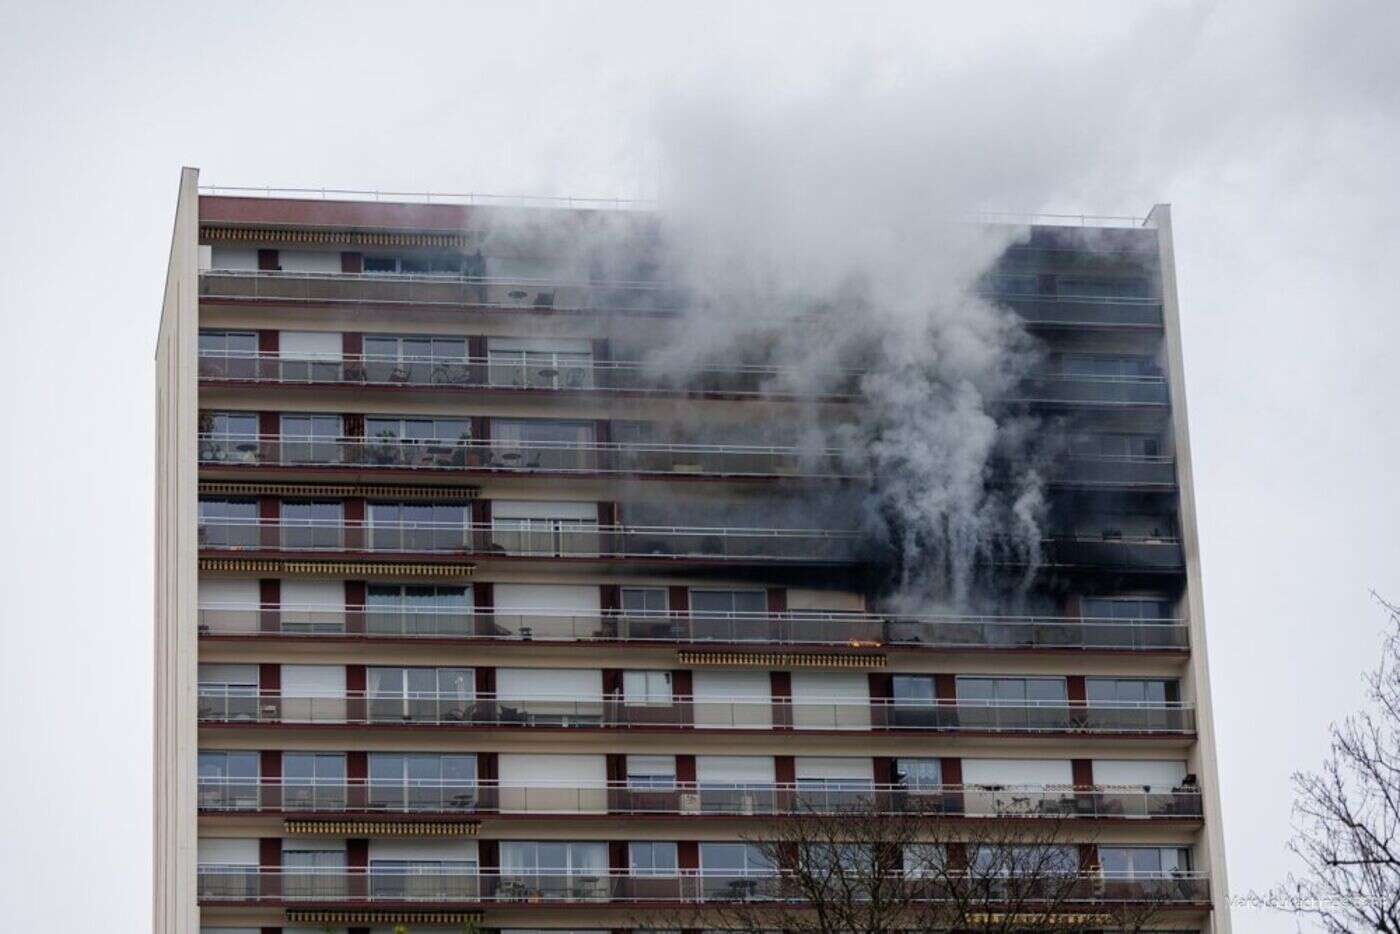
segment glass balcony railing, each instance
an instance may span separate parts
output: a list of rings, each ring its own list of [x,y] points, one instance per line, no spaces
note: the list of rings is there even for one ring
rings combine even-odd
[[[884,616],[856,613],[631,613],[619,611],[572,615],[546,610],[513,612],[387,607],[302,606],[266,609],[234,604],[207,604],[198,609],[199,632],[203,635],[345,636],[583,642],[778,644],[856,648],[891,646],[1006,649],[1184,650],[1189,646],[1187,624],[1178,618],[1119,619],[1042,616]]]
[[[476,358],[351,356],[318,358],[274,353],[225,353],[203,350],[199,357],[199,378],[211,382],[243,382],[285,384],[331,384],[364,387],[484,389],[645,394],[713,394],[725,396],[784,397],[799,395],[809,398],[854,399],[860,373],[852,370],[846,377],[847,386],[829,388],[820,393],[798,392],[802,374],[788,368],[772,366],[707,367],[670,373],[640,361],[602,361],[581,354],[528,354],[525,359],[493,356]]]
[[[368,522],[279,519],[256,520],[204,519],[198,523],[199,548],[218,551],[366,552],[380,554],[472,555],[553,558],[620,558],[840,564],[856,560],[856,534],[851,532],[804,529],[766,529],[703,527],[601,526],[594,524],[530,520],[530,525],[498,523]]]
[[[621,475],[662,475],[734,477],[811,477],[844,478],[852,476],[839,451],[775,446],[633,443],[515,442],[465,439],[434,441],[393,439],[226,436],[201,434],[198,447],[199,462],[204,466],[247,465],[294,467],[415,470],[440,472],[463,471]]]
[[[463,306],[518,310],[545,309],[588,311],[619,311],[671,315],[683,311],[690,302],[684,290],[664,283],[619,281],[599,282],[428,274],[293,272],[266,270],[204,270],[199,275],[199,295],[204,298],[227,300]],[[1104,327],[1108,326],[1161,327],[1162,319],[1161,301],[1157,297],[1023,294],[996,288],[984,294],[992,301],[1008,307],[1032,325]]]
[[[1025,379],[1011,401],[1035,404],[1105,406],[1167,406],[1169,402],[1168,386],[1165,378],[1160,376],[1121,376],[1107,377],[1055,374]]]
[[[901,785],[844,782],[827,787],[771,783],[676,783],[665,786],[629,786],[622,783],[588,786],[429,781],[294,782],[289,780],[201,778],[198,785],[199,808],[209,812],[364,813],[453,815],[488,813],[760,816],[764,815],[870,813],[997,817],[1198,819],[1202,816],[1200,790],[1194,786],[1164,787],[1143,786],[949,785],[912,787]]]
[[[603,282],[467,276],[447,274],[345,273],[286,272],[266,270],[205,270],[199,276],[199,297],[208,299],[332,303],[353,303],[464,306],[510,310],[548,309],[578,311],[623,311],[635,313],[674,314],[686,306],[686,297],[681,290],[656,283],[619,281]]]
[[[221,864],[199,864],[196,896],[204,904],[269,902],[415,904],[509,902],[585,904],[615,902],[654,903],[697,903],[758,900],[800,905],[803,900],[795,884],[781,872],[685,871],[667,874],[633,875],[610,870],[583,871],[543,870],[529,872],[424,866],[403,869],[300,869]],[[1088,871],[1050,880],[1041,875],[1025,879],[945,875],[937,879],[914,876],[894,876],[905,889],[905,899],[933,903],[949,900],[952,885],[976,887],[978,900],[1021,905],[1035,905],[1051,897],[1059,905],[1141,901],[1169,905],[1204,905],[1210,902],[1209,882],[1206,874],[1190,872],[1115,874]]]
[[[1195,730],[1194,708],[1182,703],[1106,703],[957,701],[853,700],[847,699],[790,701],[765,698],[698,699],[684,696],[636,703],[625,698],[536,695],[517,697],[423,693],[387,696],[353,692],[335,696],[297,696],[276,692],[201,688],[198,697],[199,720],[212,723],[415,725],[500,727],[758,729],[882,731],[948,731],[1025,733],[1188,734]]]

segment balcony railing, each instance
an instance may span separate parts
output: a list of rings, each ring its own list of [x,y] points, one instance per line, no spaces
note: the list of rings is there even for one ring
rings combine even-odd
[[[532,520],[528,528],[497,523],[371,522],[276,519],[254,520],[204,519],[199,522],[199,548],[222,551],[366,552],[388,554],[471,555],[552,558],[611,558],[820,563],[847,563],[854,560],[856,535],[851,532],[821,530],[700,527],[604,526]]]
[[[949,785],[916,787],[870,783],[817,788],[795,784],[765,783],[678,783],[667,786],[629,786],[622,783],[588,786],[416,780],[408,782],[297,782],[277,779],[199,779],[198,806],[205,811],[234,812],[462,814],[573,814],[771,816],[813,813],[835,815],[859,810],[865,813],[1034,818],[1198,819],[1201,815],[1201,795],[1196,787],[1096,786],[1089,788],[1037,785]]]
[[[790,368],[771,366],[706,367],[669,374],[639,361],[604,361],[564,354],[531,354],[524,360],[495,357],[380,357],[364,355],[320,359],[274,353],[225,353],[202,351],[199,356],[199,378],[213,382],[248,382],[282,384],[331,384],[364,387],[429,388],[615,392],[635,394],[705,393],[732,396],[789,396],[798,394],[792,387],[800,374]],[[817,393],[801,393],[808,398],[853,399],[860,372],[847,373],[848,387]]]
[[[584,697],[540,694],[517,697],[426,693],[387,696],[355,691],[336,696],[298,696],[272,691],[201,686],[198,697],[199,719],[211,723],[315,724],[656,729],[793,729],[871,731],[949,731],[1046,733],[1062,732],[1180,734],[1195,732],[1194,708],[1182,703],[1118,703],[1072,704],[1066,701],[1041,702],[854,700],[844,699],[795,701],[757,697],[715,700],[684,697],[634,702],[613,696]]]
[[[763,901],[800,905],[804,900],[790,878],[781,873],[742,873],[707,871],[684,871],[672,874],[633,875],[609,870],[517,872],[468,868],[415,867],[408,869],[302,869],[202,863],[198,868],[197,897],[203,903],[457,903],[512,902],[582,904],[616,902],[657,903],[689,903]],[[1204,904],[1210,900],[1208,878],[1204,873],[1180,872],[1130,875],[1083,871],[1066,880],[1006,876],[993,882],[1010,904],[1033,904],[1048,898],[1051,891],[1058,904],[1144,901],[1159,904]],[[933,903],[947,900],[954,880],[901,876],[908,899]],[[984,877],[967,881],[979,889],[979,901],[989,881]]]
[[[1163,321],[1161,300],[1157,298],[1061,296],[991,292],[986,296],[997,303],[1008,307],[1029,324],[1035,325],[1076,327],[1161,327]]]
[[[263,609],[239,604],[208,604],[198,608],[199,633],[210,635],[266,635],[304,637],[347,635],[367,637],[587,642],[679,643],[748,643],[856,647],[902,646],[939,648],[1146,650],[1186,650],[1189,629],[1183,620],[1159,618],[1134,620],[1043,616],[970,616],[890,617],[856,613],[629,613],[621,611],[571,615],[542,609],[507,613],[467,609],[301,606]]]
[[[417,470],[438,472],[475,471],[514,473],[615,474],[738,477],[809,477],[844,478],[853,476],[843,464],[841,451],[780,446],[637,443],[515,442],[467,439],[432,441],[389,439],[203,435],[199,438],[199,462],[206,466],[241,465]]]
[[[685,307],[687,300],[682,290],[656,283],[619,281],[604,282],[431,274],[286,272],[263,270],[206,270],[198,278],[201,298],[302,302],[336,302],[461,306],[518,311],[545,309],[576,311],[628,311],[638,313],[673,314]]]
[[[1035,404],[1109,406],[1165,406],[1170,402],[1166,378],[1159,376],[1130,376],[1102,377],[1067,374],[1055,374],[1026,379],[1013,395],[1013,401]]]

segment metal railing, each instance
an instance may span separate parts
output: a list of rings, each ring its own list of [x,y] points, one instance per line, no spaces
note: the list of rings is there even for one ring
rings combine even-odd
[[[270,270],[202,270],[198,291],[202,298],[310,302],[468,306],[508,311],[543,309],[570,311],[624,311],[642,314],[673,315],[686,307],[687,297],[681,289],[652,282],[598,281],[467,276],[456,274],[359,272],[355,273],[289,272]]]
[[[1113,703],[1073,704],[1067,701],[1021,702],[942,700],[935,701],[816,699],[800,701],[762,697],[716,700],[687,697],[633,701],[615,695],[587,697],[541,694],[509,697],[422,692],[388,695],[352,691],[338,696],[297,696],[279,692],[205,686],[198,690],[198,715],[201,722],[218,723],[399,725],[586,728],[803,729],[869,731],[897,730],[1048,733],[1064,732],[1186,734],[1195,730],[1194,707],[1180,703]]]
[[[634,474],[696,475],[730,477],[816,477],[843,478],[852,476],[839,451],[776,446],[600,442],[552,442],[460,439],[420,440],[385,438],[226,435],[206,433],[199,436],[198,459],[205,466],[234,465],[333,467],[443,471],[487,471],[507,473]]]
[[[683,871],[667,874],[636,875],[610,870],[559,870],[519,871],[433,866],[351,869],[305,869],[205,863],[198,866],[197,896],[201,902],[451,903],[456,902],[604,903],[609,902],[697,903],[743,901],[769,901],[798,905],[805,901],[790,876],[780,872]],[[996,891],[1015,904],[1031,904],[1050,895],[1060,904],[1136,901],[1170,904],[1198,904],[1210,901],[1208,875],[1197,872],[1115,874],[1089,870],[1059,878],[1003,876],[994,880]],[[909,900],[936,902],[947,900],[950,886],[958,884],[956,876],[938,879],[899,875]],[[968,876],[968,883],[985,889],[989,878]]]
[[[291,606],[274,608],[208,603],[198,609],[199,633],[211,635],[268,635],[298,637],[341,635],[390,638],[445,638],[534,641],[674,643],[747,643],[863,647],[902,646],[939,648],[1161,650],[1185,650],[1189,644],[1187,624],[1181,619],[1158,618],[1133,620],[1047,616],[883,616],[860,613],[787,612],[783,613],[626,612],[621,610],[571,615],[545,609],[498,612],[489,610],[391,607]]]
[[[528,207],[652,211],[658,203],[654,200],[615,198],[415,191],[387,191],[317,187],[219,186],[200,186],[200,195],[278,199],[311,200],[333,200],[367,202],[440,204],[449,205]]]
[[[582,786],[417,780],[315,782],[269,779],[220,779],[200,777],[198,787],[198,808],[219,812],[257,811],[338,813],[351,812],[435,814],[581,814],[763,816],[849,813],[924,814],[972,817],[1190,819],[1201,818],[1201,795],[1198,788],[1113,785],[1085,787],[1034,785],[945,785],[912,787],[900,784],[849,783],[824,788],[790,783],[676,783],[666,786],[632,786],[622,783]]]
[[[222,551],[255,550],[453,555],[490,555],[557,558],[691,559],[733,561],[843,563],[854,561],[856,533],[846,531],[709,527],[618,526],[533,520],[503,520],[493,523],[381,522],[225,518],[200,520],[198,527],[199,548]],[[510,526],[509,521],[531,524]]]
[[[796,368],[775,366],[702,367],[669,373],[640,361],[576,359],[564,354],[552,359],[509,360],[495,354],[484,357],[393,357],[358,355],[319,358],[270,352],[214,352],[206,350],[199,354],[199,377],[209,381],[334,384],[364,386],[624,392],[629,393],[709,393],[743,396],[792,396],[844,399],[853,398],[861,371],[845,373],[846,388],[805,394],[796,389],[802,374]]]
[[[1170,402],[1167,381],[1163,376],[1129,376],[1105,377],[1057,373],[1027,378],[1013,394],[1012,402],[1047,403],[1070,405],[1166,405]]]

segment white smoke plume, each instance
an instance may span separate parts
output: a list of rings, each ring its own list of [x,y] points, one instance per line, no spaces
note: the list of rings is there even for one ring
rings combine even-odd
[[[1025,229],[970,223],[977,214],[999,205],[998,173],[971,169],[970,151],[983,141],[958,142],[949,129],[927,119],[926,94],[857,83],[806,98],[747,105],[698,97],[669,103],[658,131],[667,178],[662,200],[666,273],[697,296],[674,341],[650,357],[657,374],[691,373],[698,367],[760,362],[783,368],[771,388],[813,394],[839,392],[859,369],[859,417],[834,423],[815,403],[784,429],[812,448],[839,447],[854,471],[872,478],[858,517],[871,545],[891,570],[886,599],[893,608],[908,611],[986,604],[1024,591],[1039,561],[1045,509],[1039,431],[997,406],[1034,364],[1037,348],[1014,315],[980,297],[978,284],[990,265]],[[987,571],[1003,564],[1020,569],[1009,585]]]

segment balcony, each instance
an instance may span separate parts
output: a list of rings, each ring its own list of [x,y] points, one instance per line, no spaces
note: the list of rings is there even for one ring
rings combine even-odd
[[[634,614],[619,611],[572,615],[546,611],[516,613],[428,608],[364,608],[336,606],[264,609],[239,605],[205,605],[198,610],[199,634],[208,636],[339,637],[637,643],[642,644],[744,644],[874,648],[892,646],[937,649],[1159,651],[1185,651],[1189,645],[1187,624],[1177,619],[1130,620],[1044,616],[888,616],[817,612],[704,614],[655,612]]]
[[[1051,295],[991,293],[987,296],[993,301],[1011,309],[1029,325],[1045,327],[1122,328],[1161,328],[1163,324],[1161,299],[1119,296],[1102,298],[1073,296],[1060,297]]]
[[[198,867],[197,896],[201,904],[370,904],[399,905],[509,903],[554,904],[625,903],[696,904],[753,900],[798,905],[803,902],[795,886],[781,873],[748,873],[684,871],[673,874],[634,875],[610,870],[584,873],[555,871],[515,872],[469,868],[420,868],[391,871],[376,868],[315,870],[234,865],[205,864]],[[1012,876],[993,881],[1010,904],[1035,904],[1052,885],[1061,905],[1140,901],[1166,905],[1206,905],[1210,898],[1208,878],[1204,873],[1178,872],[1155,874],[1118,875],[1091,871],[1076,874],[1072,885],[1046,882],[1042,877],[1021,882]],[[936,903],[949,899],[947,886],[956,884],[956,879],[902,877],[912,900]],[[968,884],[986,887],[986,878],[969,878]]]
[[[680,290],[653,282],[600,282],[474,277],[447,274],[345,273],[286,272],[265,270],[205,270],[199,276],[199,294],[202,299],[272,302],[439,306],[454,308],[473,307],[511,312],[527,312],[535,309],[578,312],[617,311],[647,314],[673,314],[685,307],[686,299]]]
[[[1200,791],[1194,787],[1097,786],[1090,788],[1043,786],[909,786],[876,784],[818,789],[791,784],[750,784],[680,783],[663,787],[630,787],[619,782],[596,786],[504,785],[493,782],[294,782],[274,780],[224,780],[201,778],[198,787],[198,807],[205,812],[230,813],[404,814],[437,816],[610,814],[634,816],[770,816],[816,814],[868,813],[1008,818],[1052,818],[1199,820],[1202,816]]]
[[[1071,374],[1052,374],[1025,379],[1009,401],[1032,405],[1077,407],[1084,406],[1116,408],[1136,407],[1163,408],[1170,404],[1167,380],[1160,376],[1083,376]]]
[[[1185,559],[1181,541],[1175,537],[1161,536],[1105,535],[1096,536],[1055,536],[1044,541],[1042,548],[1045,561],[1053,565],[1117,569],[1149,573],[1178,572],[1185,569]]]
[[[207,519],[199,521],[199,549],[220,552],[268,551],[310,553],[369,553],[382,555],[510,557],[516,558],[682,560],[729,562],[846,564],[855,562],[857,536],[851,532],[803,529],[761,529],[706,527],[605,526],[540,522],[527,526],[485,523],[375,522],[265,519],[261,520]]]
[[[355,356],[342,359],[306,359],[271,353],[232,354],[204,352],[199,357],[199,378],[210,383],[244,383],[398,389],[473,390],[679,395],[713,395],[725,397],[792,397],[799,394],[785,388],[796,376],[790,368],[765,366],[710,367],[669,374],[659,372],[640,361],[600,361],[568,354],[531,354],[538,359],[507,361],[495,357],[457,358]],[[860,372],[851,371],[848,390],[818,394],[806,393],[802,397],[835,400],[853,400]]]
[[[198,719],[209,724],[255,724],[518,728],[669,730],[679,729],[762,730],[784,729],[838,731],[1058,734],[1063,733],[1181,735],[1195,733],[1194,707],[1179,703],[1075,704],[1063,701],[1047,702],[848,700],[796,702],[770,698],[698,699],[682,696],[663,701],[633,702],[618,698],[539,695],[503,698],[487,694],[476,695],[420,693],[388,696],[349,692],[342,696],[291,696],[273,691],[201,688],[198,697]]]
[[[741,478],[777,477],[842,479],[853,476],[843,465],[840,450],[812,451],[796,447],[646,443],[584,443],[471,440],[425,441],[392,439],[225,436],[201,434],[198,447],[199,464],[206,467],[247,466],[431,472],[442,474],[457,472]]]

